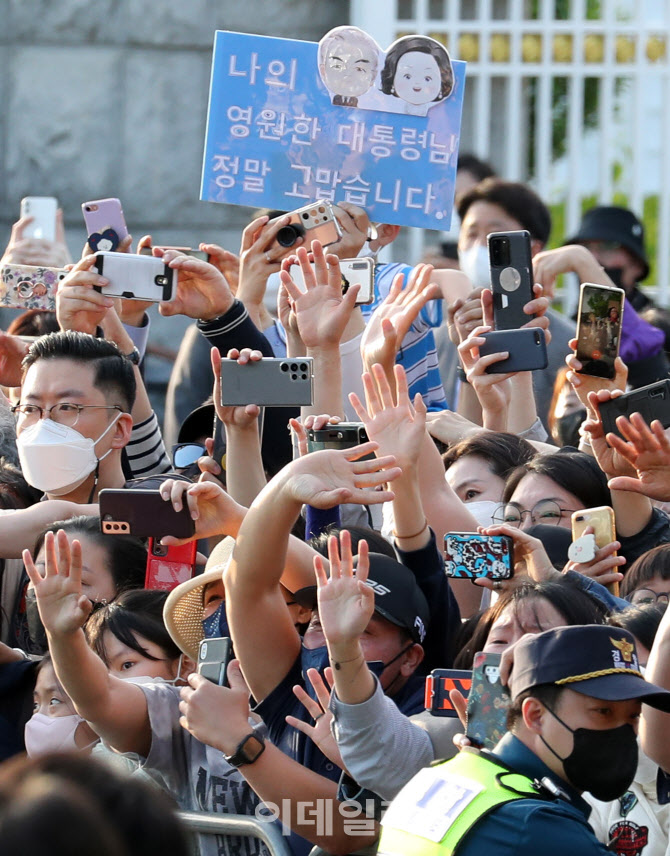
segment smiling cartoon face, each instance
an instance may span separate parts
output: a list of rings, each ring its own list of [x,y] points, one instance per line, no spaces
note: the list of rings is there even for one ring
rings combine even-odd
[[[441,88],[441,75],[437,62],[434,57],[429,54],[418,51],[410,51],[402,56],[398,62],[394,82],[395,95],[411,104],[420,105],[433,101],[439,96]]]

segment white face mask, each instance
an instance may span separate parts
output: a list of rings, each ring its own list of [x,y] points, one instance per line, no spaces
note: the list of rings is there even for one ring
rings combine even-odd
[[[500,504],[493,501],[482,500],[464,503],[466,510],[470,512],[480,526],[487,527],[492,525],[493,521],[493,513]]]
[[[59,717],[53,717],[40,713],[35,713],[25,725],[24,738],[27,754],[32,757],[51,752],[65,752],[72,751],[79,752],[89,747],[80,748],[76,745],[75,738],[76,731],[80,723],[85,722],[79,715],[75,714]]]
[[[85,437],[73,428],[45,418],[21,432],[17,439],[18,454],[23,475],[27,482],[38,490],[58,496],[75,489],[95,470],[99,462],[105,458],[112,450],[108,450],[99,460],[96,455],[95,446],[116,423],[120,417],[120,412],[96,440]]]
[[[491,288],[488,247],[475,244],[466,250],[458,249],[459,265],[461,270],[468,277],[474,288]]]

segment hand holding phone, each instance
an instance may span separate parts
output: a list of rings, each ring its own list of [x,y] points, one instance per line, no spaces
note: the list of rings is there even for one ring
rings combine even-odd
[[[83,203],[81,207],[87,231],[87,242],[92,252],[105,251],[116,251],[120,243],[128,236],[128,232],[121,204],[119,198],[107,198]]]
[[[171,502],[164,500],[159,490],[125,489],[102,489],[99,496],[101,531],[106,534],[129,534],[138,537],[152,537],[158,540],[167,535],[177,538],[192,538],[195,534],[195,522],[191,517],[188,505],[184,503],[181,511],[176,511]]]
[[[177,272],[164,263],[162,259],[142,255],[111,252],[97,252],[93,269],[108,280],[108,286],[93,286],[96,290],[108,297],[120,297],[128,299],[157,302],[167,302],[173,299],[177,288]]]
[[[481,334],[486,342],[478,348],[480,357],[486,356],[496,353],[508,352],[509,356],[490,365],[485,369],[486,373],[512,373],[547,369],[548,361],[545,333],[543,329],[536,327],[527,327],[521,329],[497,330]]]
[[[472,683],[468,698],[466,736],[475,747],[492,749],[507,732],[507,714],[511,700],[507,687],[502,685],[500,678],[500,654],[479,652],[475,655],[473,664]]]
[[[577,342],[576,358],[583,365],[579,372],[588,375],[610,379],[614,379],[616,372],[614,364],[619,352],[625,294],[624,290],[590,283],[582,283],[580,287],[580,295],[576,336]]]
[[[37,266],[17,265],[7,264],[2,267],[1,278],[0,305],[26,310],[35,309],[54,311],[56,307],[56,294],[59,284],[67,275],[66,270]]]
[[[522,327],[533,317],[524,314],[523,307],[534,298],[530,235],[527,230],[513,231],[492,233],[487,236],[493,301],[493,310],[496,330],[514,330]]]
[[[56,218],[58,207],[57,199],[53,197],[26,197],[21,200],[20,217],[32,217],[32,222],[23,229],[23,237],[53,242],[56,238]]]
[[[212,682],[220,686],[227,686],[226,676],[228,666],[233,655],[232,642],[229,637],[204,638],[199,644],[197,672]]]
[[[302,357],[297,359],[265,358],[243,364],[234,359],[221,359],[221,404],[225,406],[255,404],[262,406],[296,406],[311,405],[313,401],[313,358]]]
[[[192,578],[194,573],[197,549],[197,541],[192,541],[182,546],[164,546],[154,538],[149,538],[145,582],[145,588],[169,592],[182,583]]]
[[[304,246],[309,247],[312,241],[317,240],[325,247],[337,242],[341,238],[342,232],[330,202],[323,200],[318,200],[313,203],[298,209],[290,213],[288,223],[277,232],[276,241],[282,248],[291,248],[301,239]]]
[[[354,285],[360,286],[356,299],[356,305],[366,305],[372,303],[374,299],[374,264],[372,258],[340,259],[340,270],[342,281],[342,294],[346,294],[349,288]],[[290,268],[289,273],[297,287],[302,291],[306,291],[306,287],[300,264],[294,263]],[[315,270],[313,261],[310,266]]]
[[[489,536],[468,532],[451,532],[444,535],[445,575],[452,578],[473,580],[484,578],[496,581],[511,579],[514,571],[514,541],[509,535],[493,535]]]

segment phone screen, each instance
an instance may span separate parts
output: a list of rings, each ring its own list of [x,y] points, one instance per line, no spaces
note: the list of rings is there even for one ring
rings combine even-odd
[[[577,335],[577,358],[582,364],[582,373],[603,378],[614,378],[615,373],[614,363],[619,351],[624,295],[623,291],[583,283],[581,290]]]

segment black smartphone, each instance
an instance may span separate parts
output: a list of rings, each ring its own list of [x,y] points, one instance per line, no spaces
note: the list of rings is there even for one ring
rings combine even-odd
[[[541,328],[533,327],[520,329],[493,331],[482,334],[486,341],[479,349],[480,356],[507,351],[510,355],[505,359],[491,365],[486,369],[486,373],[502,373],[541,370],[547,368],[548,362],[545,333]]]
[[[311,405],[313,401],[313,359],[308,356],[294,359],[280,358],[267,358],[242,364],[233,359],[221,359],[221,405],[238,405],[255,404],[261,406],[296,406]]]
[[[232,643],[229,637],[205,638],[199,643],[197,672],[212,682],[220,686],[226,686],[226,674],[229,663],[232,658]]]
[[[614,363],[619,351],[625,294],[623,289],[582,282],[581,287],[576,329],[577,347],[576,356],[582,365],[581,373],[593,376],[611,379],[615,377]]]
[[[454,718],[458,716],[448,694],[452,689],[456,689],[467,699],[472,683],[472,672],[468,670],[442,669],[435,669],[426,677],[425,692],[425,709],[435,716]]]
[[[328,449],[346,449],[368,442],[368,437],[363,423],[348,423],[342,422],[335,425],[330,425],[321,430],[308,429],[307,434],[308,451],[312,452]]]
[[[101,530],[104,534],[116,535],[129,534],[138,537],[151,537],[159,540],[164,536],[169,535],[179,538],[191,538],[195,533],[195,523],[185,502],[181,511],[176,511],[170,501],[164,500],[158,490],[126,489],[102,489],[99,495]]]
[[[526,230],[492,233],[487,236],[495,329],[500,330],[518,329],[528,322],[534,316],[523,313],[523,306],[533,299],[533,278],[530,233]]]
[[[640,413],[648,424],[655,420],[659,420],[665,429],[670,427],[670,378],[631,391],[620,396],[600,404],[599,409],[603,426],[605,433],[614,433],[621,436],[616,424],[616,419],[621,415],[628,417],[635,412]]]
[[[494,580],[506,580],[513,576],[514,563],[513,558],[513,539],[506,535],[486,536],[470,532],[449,532],[444,537],[445,575],[452,578],[474,580],[480,578],[486,578]]]
[[[510,697],[507,688],[500,683],[500,665],[501,655],[497,653],[479,653],[475,654],[473,665],[472,684],[468,698],[466,735],[474,746],[481,748],[492,749],[507,731],[507,714],[510,703]]]

